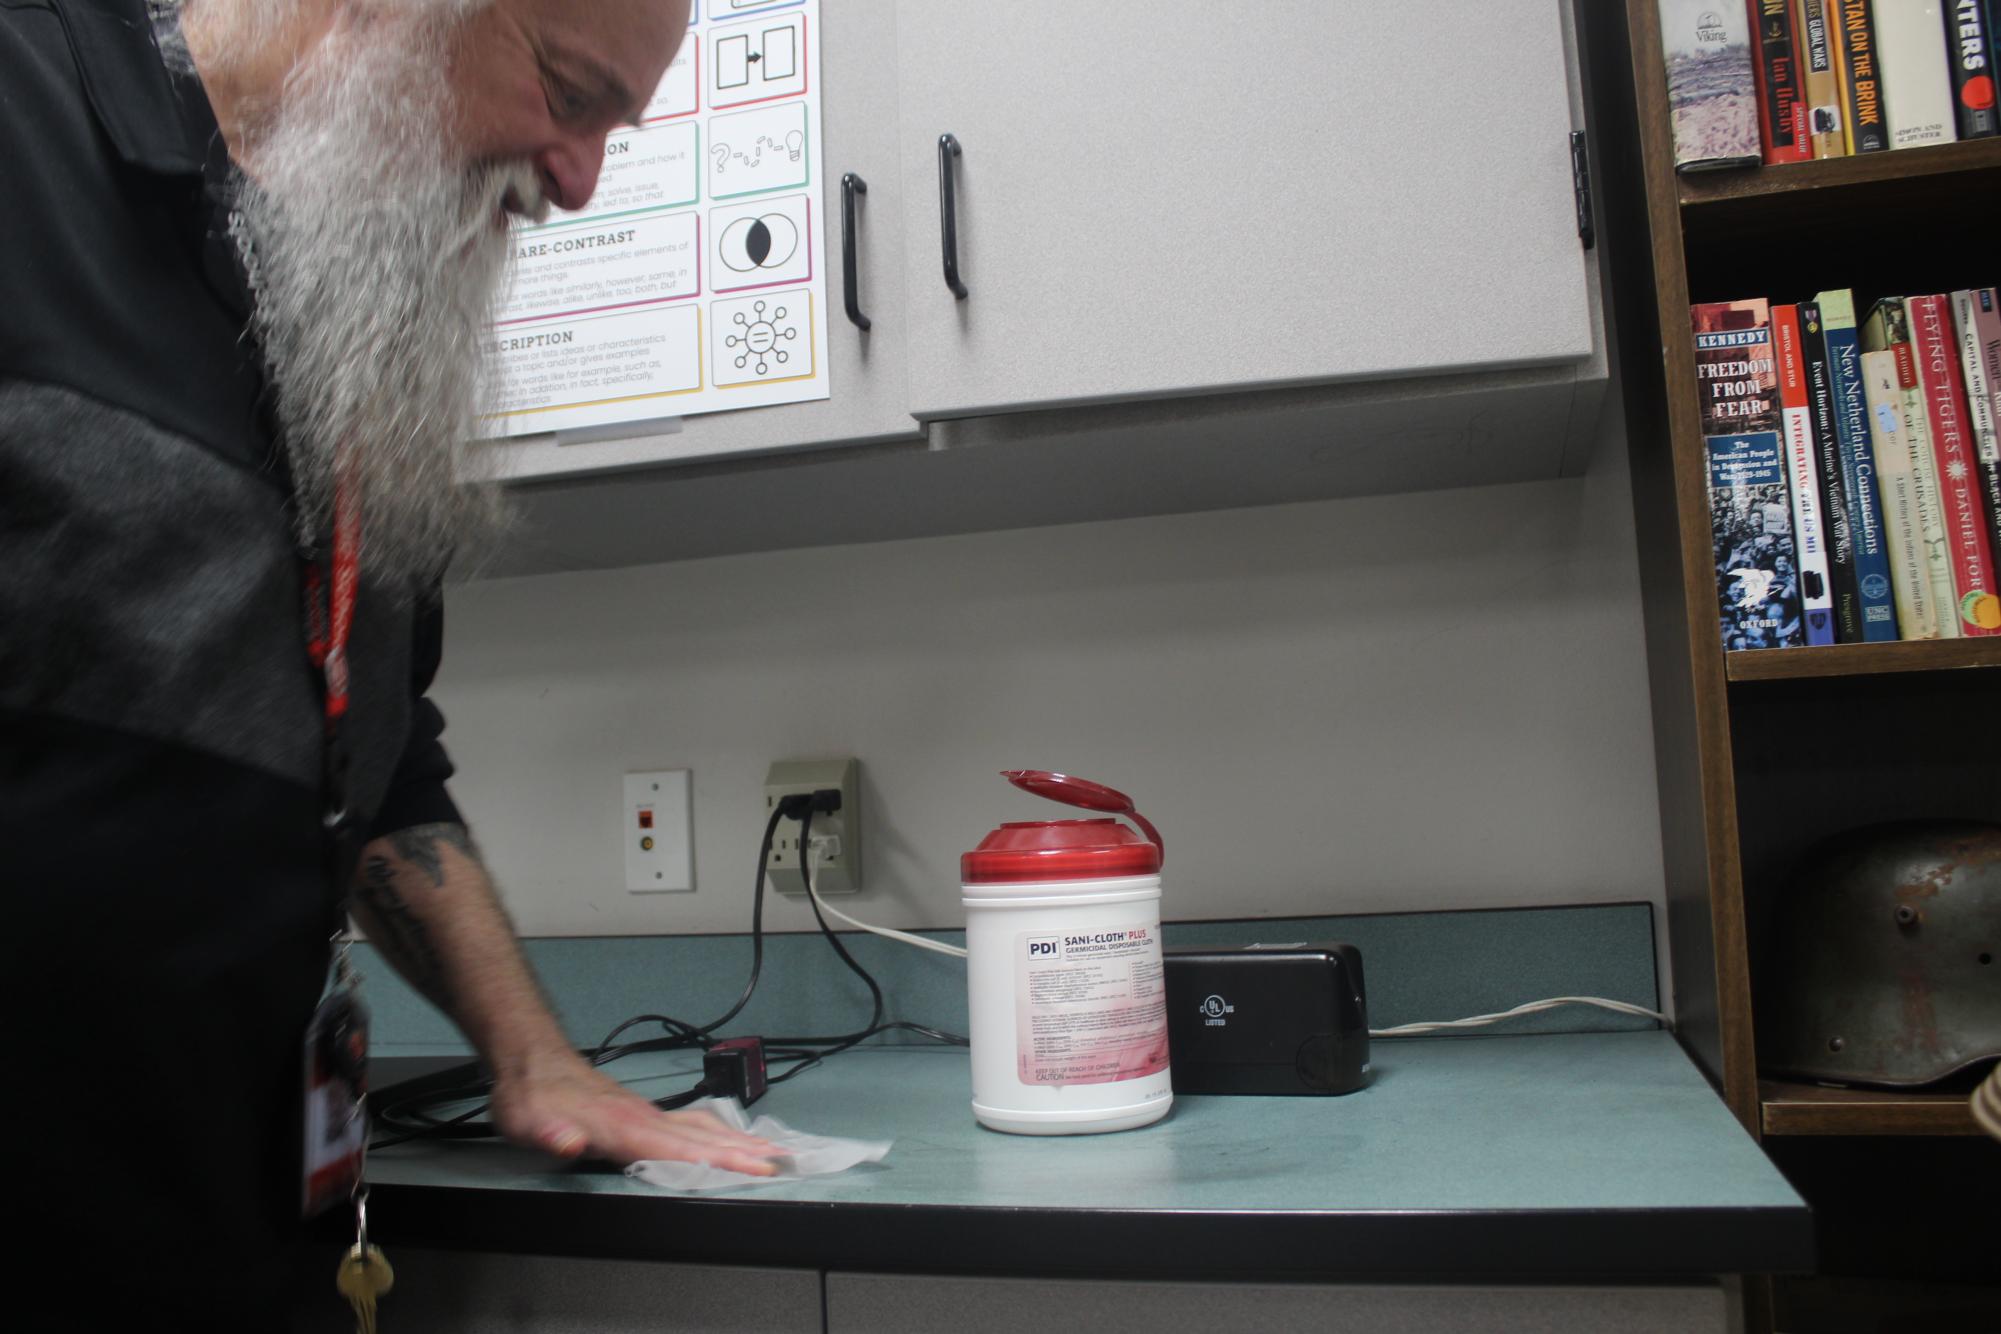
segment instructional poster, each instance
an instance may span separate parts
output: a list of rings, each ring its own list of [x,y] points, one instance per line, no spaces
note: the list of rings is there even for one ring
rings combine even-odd
[[[637,127],[611,135],[597,192],[587,209],[513,230],[514,253],[494,329],[495,400],[489,420],[495,437],[606,427],[827,397],[823,220],[817,203],[822,177],[817,0],[694,0],[689,33]]]

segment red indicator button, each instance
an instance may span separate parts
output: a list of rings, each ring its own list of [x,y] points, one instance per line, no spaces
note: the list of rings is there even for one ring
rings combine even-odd
[[[651,829],[654,825],[654,814],[652,808],[640,808],[638,812],[638,824],[641,829]]]

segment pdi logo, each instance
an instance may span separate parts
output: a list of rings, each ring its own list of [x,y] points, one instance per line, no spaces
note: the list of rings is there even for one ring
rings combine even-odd
[[[1028,955],[1031,959],[1049,957],[1054,957],[1058,950],[1058,942],[1053,938],[1040,940],[1029,940],[1028,945]]]

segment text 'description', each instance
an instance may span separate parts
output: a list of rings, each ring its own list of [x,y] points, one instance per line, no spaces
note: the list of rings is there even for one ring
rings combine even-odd
[[[495,435],[512,435],[607,424],[647,416],[673,415],[672,397],[702,388],[701,317],[698,306],[666,305],[539,324],[503,328],[494,333]],[[646,404],[658,401],[659,412],[646,412]]]
[[[701,289],[701,252],[698,215],[691,213],[638,215],[596,225],[574,225],[542,229],[517,236],[509,286],[497,309],[497,321],[504,326],[527,320],[570,316],[695,297]]]

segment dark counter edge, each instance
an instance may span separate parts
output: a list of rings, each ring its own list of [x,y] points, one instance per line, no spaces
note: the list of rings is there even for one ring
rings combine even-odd
[[[1815,1266],[1812,1214],[1803,1207],[1484,1211],[1426,1210],[1369,1211],[1099,1210],[710,1199],[378,1184],[371,1191],[371,1224],[384,1245],[578,1257],[894,1272],[1205,1279],[1587,1279],[1638,1282],[1731,1273],[1806,1273]]]

